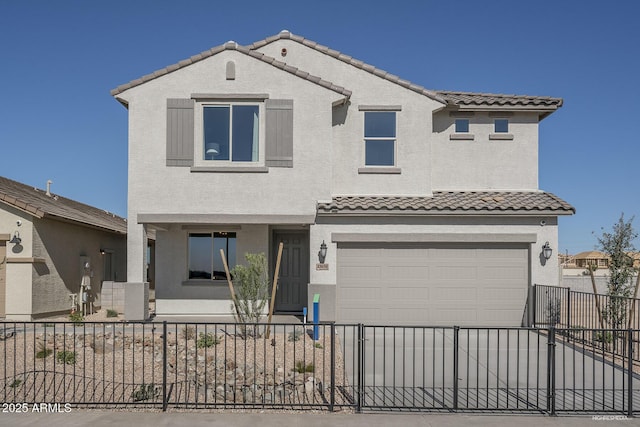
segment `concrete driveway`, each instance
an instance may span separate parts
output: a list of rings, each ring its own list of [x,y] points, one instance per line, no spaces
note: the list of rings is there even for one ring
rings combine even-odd
[[[549,348],[547,335],[534,330],[524,329],[474,329],[462,328],[457,331],[453,328],[393,327],[364,327],[364,367],[361,373],[365,392],[363,406],[374,408],[470,409],[481,410],[548,411],[548,356]],[[557,411],[607,411],[622,412],[626,410],[627,389],[626,360],[607,357],[558,338],[555,347],[555,402]],[[353,384],[357,383],[358,373],[357,354],[352,350],[357,338],[356,330],[348,329],[344,333],[346,374]],[[635,408],[640,411],[640,378],[634,376],[633,383]],[[457,341],[458,350],[456,370],[454,349]]]

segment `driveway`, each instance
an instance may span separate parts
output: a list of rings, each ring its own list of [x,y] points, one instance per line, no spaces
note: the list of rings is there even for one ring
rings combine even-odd
[[[457,334],[458,354],[454,354],[456,332],[454,328],[392,327],[364,327],[364,367],[361,373],[365,392],[363,406],[374,408],[402,408],[500,410],[547,411],[549,407],[548,396],[548,340],[546,335],[535,330],[523,329],[478,329],[460,328]],[[555,383],[556,411],[626,411],[627,388],[626,361],[618,357],[614,359],[587,350],[578,345],[557,339],[555,347]],[[358,376],[357,354],[352,350],[358,334],[347,328],[344,332],[346,375],[356,384]],[[640,378],[633,377],[634,408],[640,409]],[[453,367],[457,356],[457,370]]]

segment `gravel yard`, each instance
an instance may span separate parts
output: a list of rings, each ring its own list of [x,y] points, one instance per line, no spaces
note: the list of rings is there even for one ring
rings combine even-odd
[[[5,402],[62,402],[89,406],[135,404],[142,406],[161,404],[163,395],[163,375],[166,375],[167,400],[172,407],[204,406],[278,407],[289,408],[310,405],[321,409],[329,404],[332,360],[330,326],[321,324],[318,341],[311,338],[311,328],[300,325],[274,325],[269,339],[265,333],[265,325],[251,326],[246,331],[241,325],[205,323],[168,323],[165,341],[162,323],[89,322],[79,323],[15,323],[15,334],[0,341],[0,370],[0,397]],[[339,337],[335,337],[334,383],[342,392],[336,392],[336,404],[349,404],[349,395]],[[114,317],[103,320],[120,320]]]

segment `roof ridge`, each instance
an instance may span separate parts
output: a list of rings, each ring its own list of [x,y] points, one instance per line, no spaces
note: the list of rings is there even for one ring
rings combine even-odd
[[[292,40],[346,63],[397,84],[407,89],[417,92],[443,104],[447,105],[447,100],[438,95],[435,91],[430,90],[388,72],[338,51],[301,36],[294,34],[287,30],[283,30],[279,33],[246,46],[251,50],[254,50],[281,39],[285,39]]]
[[[110,91],[111,96],[115,96],[129,89],[137,86],[183,68],[227,50],[234,50],[249,56],[301,78],[338,93],[348,98],[352,95],[352,91],[300,69],[289,65],[263,53],[252,50],[246,46],[240,45],[234,41],[229,41],[219,45],[171,65],[165,67],[124,84]]]

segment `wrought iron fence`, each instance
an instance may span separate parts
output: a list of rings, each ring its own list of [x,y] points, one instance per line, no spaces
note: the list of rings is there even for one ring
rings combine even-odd
[[[640,385],[631,356],[640,331],[563,328],[476,328],[397,326],[276,324],[267,331],[264,324],[206,323],[134,323],[0,322],[0,400],[12,403],[57,403],[83,407],[146,407],[166,410],[176,408],[235,408],[351,410],[503,411],[551,414],[580,412],[632,414],[640,409]],[[609,344],[596,347],[584,345],[593,335],[616,332],[625,351],[615,352]]]
[[[610,331],[599,331],[583,337],[580,333],[572,334],[573,339],[579,336],[583,344],[598,347],[607,346],[619,356],[623,356],[626,351],[625,337],[627,329],[640,329],[640,299],[627,298],[573,291],[569,288],[539,285],[534,285],[534,327],[549,327],[582,330],[608,329]],[[633,348],[633,360],[640,362],[640,341],[635,338],[632,342]]]

